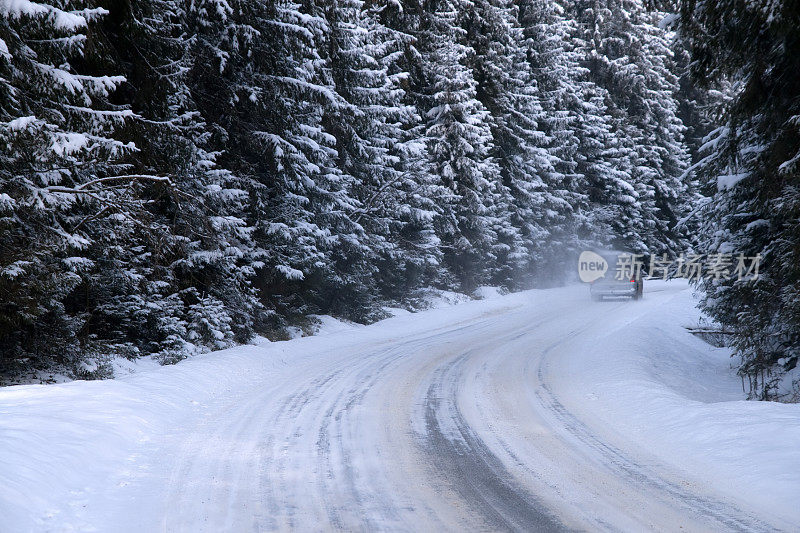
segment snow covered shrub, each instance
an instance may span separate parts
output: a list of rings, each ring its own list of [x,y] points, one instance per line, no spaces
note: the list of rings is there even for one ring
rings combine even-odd
[[[187,339],[204,351],[227,348],[234,344],[234,333],[231,327],[233,320],[223,303],[212,296],[196,297],[196,290],[190,288],[191,294],[197,301],[189,306],[186,319],[188,332]]]

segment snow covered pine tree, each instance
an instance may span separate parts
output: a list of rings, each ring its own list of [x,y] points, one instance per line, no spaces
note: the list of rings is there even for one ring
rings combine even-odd
[[[679,30],[692,56],[691,69],[695,79],[705,87],[715,88],[727,81],[733,82],[733,93],[721,105],[726,120],[706,138],[697,168],[710,200],[702,212],[702,246],[705,253],[733,253],[748,256],[762,255],[759,277],[751,281],[705,279],[702,309],[733,332],[733,343],[741,359],[739,373],[749,381],[751,397],[768,400],[788,391],[778,389],[782,373],[796,368],[800,357],[800,75],[799,5],[790,1],[744,3],[725,0],[711,3],[680,1]]]
[[[90,21],[107,13],[103,8],[87,8],[88,2],[60,2],[57,6],[23,0],[0,3],[0,198],[0,372],[8,376],[23,368],[43,368],[55,363],[75,373],[96,370],[93,366],[82,367],[81,359],[87,349],[81,334],[90,316],[69,308],[68,297],[84,280],[85,273],[97,268],[96,259],[86,252],[92,246],[90,227],[98,227],[113,219],[133,219],[132,213],[142,207],[136,191],[143,181],[160,186],[169,180],[154,175],[134,175],[122,160],[136,149],[134,144],[118,140],[117,133],[134,115],[127,107],[113,105],[107,97],[125,80],[120,76],[79,74],[73,66],[80,64],[87,41],[85,31]]]

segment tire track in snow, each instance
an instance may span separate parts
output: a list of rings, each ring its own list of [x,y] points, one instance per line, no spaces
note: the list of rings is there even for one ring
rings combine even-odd
[[[683,513],[696,528],[770,531],[769,524],[712,497],[695,494],[660,475],[659,465],[647,465],[606,442],[566,408],[547,379],[547,361],[585,340],[591,328],[602,328],[607,312],[622,308],[634,316],[639,308],[627,304],[599,309],[569,299],[551,302],[552,308],[506,308],[409,337],[358,343],[337,352],[320,352],[319,359],[285,367],[277,375],[265,376],[263,384],[224,401],[183,443],[168,489],[170,505],[186,509],[166,522],[169,530],[187,531],[250,530],[396,530],[400,531],[469,530],[560,531],[569,528],[617,530],[645,524],[640,513],[632,518],[624,517],[638,503],[656,501],[650,509],[671,509],[654,518],[647,529],[657,529]],[[605,488],[628,491],[602,500],[587,514],[576,511],[574,501],[597,499]],[[192,501],[212,505],[192,521]],[[569,470],[566,478],[559,477],[558,468]],[[608,479],[590,479],[599,473]],[[204,453],[212,445],[215,454]],[[559,498],[572,499],[560,505]]]
[[[430,463],[438,468],[442,477],[467,501],[482,514],[492,529],[545,532],[562,531],[566,528],[537,498],[516,482],[500,461],[471,429],[461,414],[457,404],[457,389],[463,374],[463,363],[474,351],[470,351],[437,370],[434,380],[428,389],[425,399],[426,434],[422,445],[428,453]]]

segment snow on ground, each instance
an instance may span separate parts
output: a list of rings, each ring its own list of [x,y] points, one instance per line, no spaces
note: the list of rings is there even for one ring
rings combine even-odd
[[[362,327],[360,325],[349,321],[343,320],[327,315],[315,315],[314,317],[318,323],[315,331],[315,335],[326,335],[350,331],[359,327]]]
[[[676,506],[713,507],[717,520],[729,507],[707,503],[718,497],[737,502],[760,519],[788,530],[800,528],[800,448],[800,405],[746,402],[726,350],[713,348],[684,330],[698,319],[690,290],[679,282],[649,282],[642,303],[591,303],[583,285],[500,296],[489,291],[484,300],[394,317],[366,327],[323,320],[322,335],[241,347],[197,356],[170,367],[148,368],[107,381],[17,386],[0,389],[0,531],[167,530],[234,530],[243,514],[253,513],[252,523],[302,527],[306,520],[330,519],[334,529],[346,510],[372,524],[405,524],[434,514],[445,528],[475,524],[459,514],[477,512],[454,496],[435,505],[441,487],[423,478],[449,460],[469,470],[458,454],[423,462],[409,436],[432,439],[436,430],[454,443],[466,422],[483,445],[464,449],[495,453],[518,482],[527,475],[512,468],[515,461],[541,481],[542,502],[567,523],[593,529],[636,529],[640,523],[624,517],[636,504],[635,493],[681,499]],[[625,488],[615,513],[580,491],[590,485]],[[601,467],[610,456],[625,467],[606,479],[566,479]],[[217,522],[207,500],[222,492],[229,500]],[[320,436],[331,439],[327,471],[319,471]],[[482,493],[514,484],[480,477]],[[648,467],[667,481],[637,486]],[[536,423],[518,419],[527,400]],[[277,506],[263,512],[244,504],[255,501]],[[438,441],[431,450],[446,454],[447,441]],[[588,516],[567,517],[584,506]],[[369,486],[343,490],[358,480]],[[180,510],[184,500],[200,507]],[[672,483],[693,496],[677,495]],[[170,496],[172,490],[184,491],[184,499]],[[331,502],[327,514],[316,508]]]
[[[477,288],[474,292],[474,296],[478,299],[492,299],[501,297],[504,294],[503,291],[496,287],[488,286],[482,286]]]
[[[263,338],[254,346],[242,346],[196,356],[171,366],[161,366],[150,358],[127,364],[117,361],[117,379],[104,381],[76,381],[51,385],[22,385],[0,388],[0,531],[91,530],[97,527],[91,522],[81,522],[81,505],[104,497],[98,482],[113,480],[120,486],[127,484],[139,456],[149,443],[184,423],[197,419],[214,400],[248,387],[279,368],[308,359],[308,354],[345,349],[351,343],[350,332],[359,331],[361,340],[382,338],[406,333],[410,334],[483,314],[491,308],[474,302],[457,309],[442,307],[467,302],[466,296],[439,290],[427,299],[431,310],[390,319],[370,326],[362,326],[321,315],[317,335],[273,343]],[[495,301],[494,308],[505,305]]]
[[[571,399],[567,406],[608,438],[629,445],[633,443],[678,467],[692,472],[708,485],[800,525],[800,404],[745,401],[741,381],[732,368],[731,349],[712,347],[692,334],[682,334],[681,327],[696,325],[701,315],[693,305],[691,291],[687,290],[664,305],[659,311],[613,327],[584,351],[582,356],[555,362],[563,397]],[[664,289],[665,283],[649,282],[649,294]],[[669,284],[686,283],[676,280]]]

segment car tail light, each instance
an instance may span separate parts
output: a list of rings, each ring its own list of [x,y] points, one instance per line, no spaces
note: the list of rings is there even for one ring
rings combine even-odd
[[[637,281],[634,279],[629,280],[633,283],[634,283]]]

